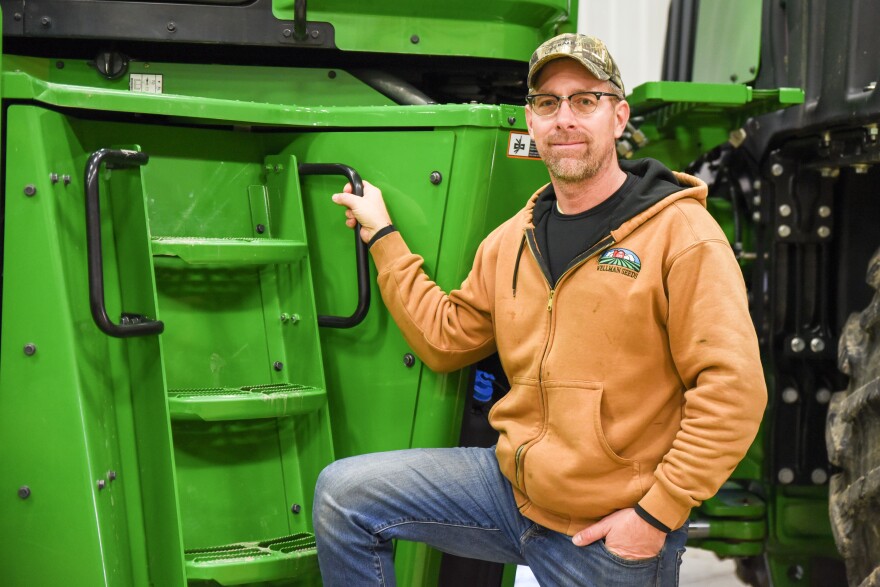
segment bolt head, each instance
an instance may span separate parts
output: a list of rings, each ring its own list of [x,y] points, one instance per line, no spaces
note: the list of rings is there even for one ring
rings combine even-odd
[[[33,343],[26,343],[28,344],[24,345],[23,351],[26,356],[32,356],[36,353],[37,349],[35,344]]]
[[[433,171],[430,175],[430,182],[434,185],[439,185],[442,181],[442,174],[438,171]]]
[[[791,235],[791,227],[787,225],[780,225],[777,230],[778,235],[783,238],[785,238]]]
[[[812,471],[811,476],[811,481],[817,485],[821,485],[827,482],[828,478],[827,472],[823,469],[817,468]]]
[[[754,206],[760,206],[762,199],[760,195],[756,195],[752,198],[752,202]]]
[[[35,195],[37,191],[36,186],[33,184],[29,184],[25,186],[24,190],[24,194],[29,197],[31,197]]]
[[[19,498],[24,499],[22,500],[27,499],[29,498],[31,494],[31,490],[28,486],[24,485],[19,488],[17,492]]]
[[[256,232],[259,234],[263,234],[265,231],[265,225],[261,224],[257,224],[255,228]]]
[[[782,165],[778,163],[774,163],[771,167],[771,173],[772,175],[777,177],[782,175],[784,171],[784,169]]]
[[[781,204],[778,209],[780,216],[785,217],[791,216],[792,210],[790,206],[786,204]]]
[[[816,401],[820,404],[826,404],[830,401],[831,395],[831,391],[826,388],[820,388],[816,393]]]
[[[283,37],[287,38],[291,37],[292,33],[291,29],[283,29],[282,34]]]
[[[97,486],[98,490],[103,490],[106,486],[106,481],[103,479],[99,479],[97,482]]]
[[[273,364],[273,369],[277,371],[281,371],[283,368],[283,363],[279,361],[275,361]]]
[[[826,226],[820,226],[817,230],[817,232],[818,236],[822,238],[826,238],[830,236],[831,235],[831,231],[830,227]]]
[[[415,358],[413,354],[411,353],[406,353],[403,357],[403,362],[406,367],[409,368],[413,367],[415,364]]]
[[[819,216],[823,218],[828,218],[831,214],[831,208],[828,206],[823,205],[819,207],[818,212]]]
[[[111,482],[116,480],[117,476],[117,474],[115,470],[108,470],[107,475],[108,480]]]
[[[512,116],[509,116],[507,120],[508,124],[512,126],[513,125],[516,123],[516,117]]]
[[[795,475],[793,470],[789,468],[782,468],[778,473],[777,477],[781,484],[789,484],[793,482],[795,478]]]
[[[297,324],[300,320],[301,319],[299,315],[295,313],[291,313],[290,318],[291,324]]]
[[[320,31],[316,29],[310,32],[310,35],[312,39],[316,39],[319,38],[320,34]]]
[[[283,313],[280,315],[280,319],[282,323],[286,323],[289,319],[290,318],[288,314],[287,313]]]
[[[174,32],[176,29],[176,24],[173,22],[168,22],[166,26],[167,30],[170,32]]]
[[[801,353],[806,347],[805,340],[799,337],[796,337],[791,340],[790,345],[791,350],[796,353]]]
[[[418,44],[420,41],[420,37],[417,35],[412,35],[410,39],[411,43],[414,44]]]
[[[45,16],[41,18],[40,22],[43,27],[49,27],[51,24],[51,19],[48,17],[45,17]]]
[[[291,507],[291,512],[294,514],[299,514],[301,511],[301,505],[299,504],[294,503]]]
[[[787,404],[793,404],[797,402],[799,398],[799,392],[794,387],[789,387],[784,389],[781,395],[783,402]]]
[[[825,343],[823,339],[816,337],[810,341],[810,345],[811,351],[817,353],[822,352],[825,348]]]
[[[752,220],[756,223],[762,222],[761,221],[762,217],[760,212],[759,211],[755,211],[752,215]]]

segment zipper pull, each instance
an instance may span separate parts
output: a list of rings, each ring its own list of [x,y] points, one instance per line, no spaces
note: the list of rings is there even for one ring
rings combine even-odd
[[[548,312],[552,311],[552,307],[553,299],[555,291],[554,289],[551,289],[549,294],[548,307],[547,305]]]

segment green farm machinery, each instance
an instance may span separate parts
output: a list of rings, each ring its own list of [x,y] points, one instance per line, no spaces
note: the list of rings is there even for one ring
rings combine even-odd
[[[454,289],[466,275],[479,242],[548,178],[526,132],[523,102],[528,57],[541,40],[576,28],[577,6],[567,0],[357,2],[350,0],[211,0],[165,3],[112,0],[1,0],[3,32],[0,72],[2,155],[0,362],[0,582],[4,585],[320,585],[310,517],[317,473],[336,458],[382,450],[494,442],[484,414],[505,391],[497,357],[451,375],[432,372],[413,354],[380,301],[366,247],[346,228],[330,194],[367,179],[383,188],[394,221],[441,287]],[[755,585],[843,585],[844,558],[851,584],[878,585],[877,383],[872,353],[876,306],[847,322],[872,299],[863,274],[880,239],[874,184],[880,104],[873,88],[880,54],[870,25],[880,14],[869,2],[736,2],[672,0],[663,78],[632,89],[633,125],[618,146],[621,157],[650,156],[702,176],[710,185],[710,208],[727,232],[748,284],[772,395],[762,433],[727,485],[692,515],[690,544],[737,560],[741,577]],[[397,580],[404,585],[511,585],[515,569],[445,556],[417,544],[396,545]],[[870,287],[880,285],[874,259]]]

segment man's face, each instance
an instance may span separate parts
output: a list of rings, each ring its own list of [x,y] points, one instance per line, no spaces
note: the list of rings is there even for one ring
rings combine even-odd
[[[629,115],[629,106],[625,101],[603,96],[592,114],[580,116],[573,113],[567,100],[562,102],[554,115],[538,116],[526,105],[526,119],[529,132],[552,177],[556,180],[568,183],[576,183],[593,177],[601,170],[616,160],[615,140],[623,134]],[[597,79],[580,64],[570,58],[559,58],[549,63],[539,72],[538,85],[534,92],[565,96],[584,91],[617,92],[611,84]]]

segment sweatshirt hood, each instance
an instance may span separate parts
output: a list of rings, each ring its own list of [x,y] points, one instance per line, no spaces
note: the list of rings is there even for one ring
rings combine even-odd
[[[651,158],[634,160],[620,160],[619,164],[622,170],[636,177],[636,182],[623,196],[623,200],[615,211],[610,223],[612,232],[617,242],[667,206],[682,198],[689,197],[697,200],[705,207],[707,192],[707,185],[697,178],[686,174],[671,171],[658,161]],[[556,200],[556,196],[552,184],[546,184],[535,193],[524,208],[526,228],[533,228],[540,218],[551,210]]]

